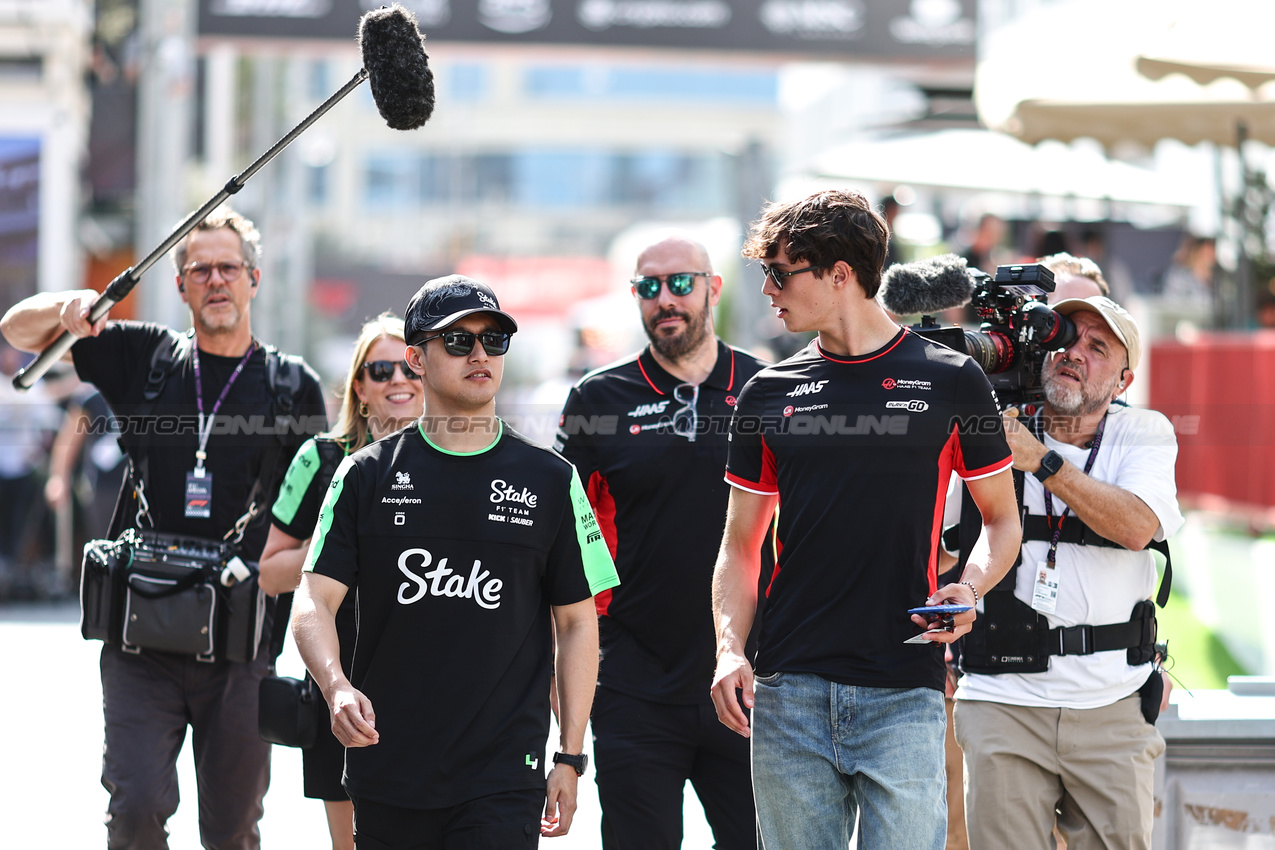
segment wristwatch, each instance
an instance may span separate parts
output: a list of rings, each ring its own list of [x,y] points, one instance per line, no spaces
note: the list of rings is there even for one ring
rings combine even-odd
[[[1043,483],[1049,478],[1059,472],[1063,466],[1064,460],[1056,451],[1051,450],[1045,454],[1041,460],[1039,469],[1033,473],[1038,480]]]
[[[578,776],[582,776],[587,766],[588,758],[587,754],[572,755],[556,752],[553,756],[552,761],[556,764],[566,764],[570,766],[574,769]]]

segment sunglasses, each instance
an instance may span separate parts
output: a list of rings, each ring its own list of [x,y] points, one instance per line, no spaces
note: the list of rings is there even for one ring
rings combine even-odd
[[[198,285],[206,284],[210,280],[212,272],[216,270],[220,275],[222,280],[226,282],[232,282],[238,278],[245,268],[245,264],[241,262],[222,262],[213,264],[193,263],[185,267],[183,273],[187,280]]]
[[[392,380],[394,371],[396,365],[400,368],[405,379],[419,381],[422,377],[413,371],[405,361],[376,360],[363,363],[363,368],[370,380],[377,383],[383,383]]]
[[[813,265],[785,272],[779,271],[773,267],[769,267],[763,263],[761,266],[765,277],[769,277],[775,285],[777,289],[782,290],[786,279],[804,272],[822,270],[824,267]]]
[[[698,417],[696,408],[699,392],[699,385],[684,383],[675,387],[673,393],[674,400],[683,406],[675,411],[673,415],[673,430],[676,435],[685,437],[691,442],[695,442],[698,425]]]
[[[508,350],[512,334],[494,331],[487,331],[476,334],[468,331],[456,330],[443,332],[434,336],[424,338],[419,344],[423,345],[434,339],[442,339],[446,351],[453,356],[468,356],[472,351],[476,340],[481,342],[483,348],[489,356],[503,356]]]
[[[666,284],[669,292],[675,296],[686,296],[693,290],[695,278],[699,276],[710,276],[708,272],[682,272],[669,274],[664,276],[648,276],[635,278],[630,281],[640,298],[644,300],[651,300],[658,297],[662,282]]]

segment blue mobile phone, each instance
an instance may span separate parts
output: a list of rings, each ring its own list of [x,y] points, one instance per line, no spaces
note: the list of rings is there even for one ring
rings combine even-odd
[[[971,610],[972,606],[959,604],[944,604],[946,605],[925,606],[914,608],[908,610],[908,614],[918,614],[924,616],[941,616],[961,613]]]

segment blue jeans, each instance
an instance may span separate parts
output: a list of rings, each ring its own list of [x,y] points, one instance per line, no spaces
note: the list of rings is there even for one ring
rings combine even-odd
[[[841,685],[812,674],[779,673],[756,680],[756,699],[752,720],[752,772],[757,811],[764,848],[771,850],[846,850],[860,813],[859,848],[898,848],[943,850],[946,838],[946,780],[944,764],[945,714],[943,692],[931,689],[881,689]]]

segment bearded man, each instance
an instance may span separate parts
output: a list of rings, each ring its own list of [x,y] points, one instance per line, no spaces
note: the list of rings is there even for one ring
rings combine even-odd
[[[683,788],[689,779],[701,801],[718,848],[733,850],[756,847],[748,742],[718,724],[708,690],[713,677],[715,645],[710,600],[711,581],[730,489],[724,480],[730,420],[739,390],[764,364],[715,338],[712,308],[720,299],[722,284],[702,243],[675,235],[651,245],[640,252],[631,286],[650,344],[640,353],[586,375],[572,390],[564,410],[555,447],[577,467],[614,558],[622,585],[596,596],[602,657],[592,719],[604,848],[679,848],[682,840]]]
[[[1154,725],[1163,687],[1156,661],[1153,595],[1157,573],[1149,548],[1181,528],[1174,473],[1177,445],[1170,422],[1158,412],[1131,407],[1117,400],[1132,385],[1141,355],[1139,331],[1131,315],[1105,296],[1066,299],[1052,306],[1075,322],[1079,335],[1072,346],[1048,356],[1042,378],[1047,399],[1039,413],[1028,418],[1008,410],[1003,422],[1016,469],[1024,473],[1024,540],[1016,576],[981,601],[980,619],[988,622],[983,644],[966,642],[955,712],[955,736],[965,755],[967,825],[970,847],[1053,847],[1054,820],[1070,848],[1150,848],[1154,809],[1153,762],[1166,746]]]

